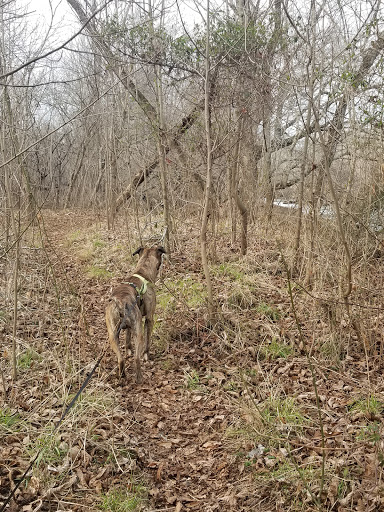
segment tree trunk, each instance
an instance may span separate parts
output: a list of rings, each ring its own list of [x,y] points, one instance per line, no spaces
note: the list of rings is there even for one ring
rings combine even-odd
[[[68,208],[70,203],[71,198],[74,188],[75,184],[80,173],[82,168],[85,154],[86,150],[86,145],[84,142],[80,151],[80,154],[78,158],[78,162],[70,178],[69,186],[67,194],[64,205],[64,208]]]
[[[239,110],[237,120],[238,126],[237,130],[232,167],[231,177],[233,181],[231,185],[232,198],[240,213],[241,217],[241,254],[245,255],[247,251],[247,239],[248,217],[248,211],[239,193],[239,157],[244,124],[244,117]]]
[[[207,0],[206,37],[206,44],[205,65],[206,69],[205,78],[205,124],[206,138],[207,160],[207,167],[204,203],[202,218],[200,239],[201,241],[201,252],[202,264],[207,284],[208,306],[209,319],[212,323],[214,319],[214,309],[212,284],[209,270],[207,254],[207,237],[208,215],[211,197],[212,179],[212,151],[211,128],[211,107],[210,96],[211,92],[210,75],[210,44],[209,40],[210,36],[210,2]]]
[[[311,124],[312,109],[312,105],[314,90],[315,50],[314,52],[316,38],[315,9],[314,1],[312,0],[311,5],[311,30],[307,32],[312,34],[309,59],[307,66],[307,73],[309,85],[308,92],[309,97],[307,107],[307,114],[305,124],[306,134],[304,142],[303,156],[301,166],[301,175],[299,195],[297,227],[296,231],[294,251],[293,268],[297,268],[299,253],[303,212],[304,192],[304,186],[306,174],[306,169],[308,166],[308,160],[309,132]]]
[[[264,129],[263,127],[264,135],[265,149],[263,167],[263,176],[265,192],[266,202],[266,215],[268,223],[271,221],[273,208],[274,196],[274,190],[272,182],[272,166],[271,159],[272,155],[270,125],[270,120],[269,115],[264,122]]]
[[[158,117],[159,123],[158,130],[156,135],[158,151],[158,157],[160,165],[160,172],[162,195],[164,210],[165,236],[165,248],[170,258],[171,222],[169,208],[168,186],[167,177],[166,146],[164,117],[163,106],[163,95],[161,69],[157,65],[155,70],[156,76],[157,94],[158,110]]]

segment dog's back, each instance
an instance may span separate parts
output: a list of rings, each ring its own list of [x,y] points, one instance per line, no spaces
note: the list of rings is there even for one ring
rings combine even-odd
[[[121,284],[115,288],[112,292],[111,298],[111,302],[114,303],[118,310],[121,324],[120,326],[120,330],[131,326],[132,322],[129,320],[135,316],[131,314],[131,310],[137,306],[140,307],[138,295],[135,293],[135,289],[129,284]]]

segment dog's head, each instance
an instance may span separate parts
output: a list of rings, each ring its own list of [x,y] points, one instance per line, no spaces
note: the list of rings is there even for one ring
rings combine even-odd
[[[136,250],[132,256],[139,255],[139,263],[142,261],[153,261],[156,265],[156,271],[160,268],[162,261],[162,257],[166,254],[166,250],[161,246],[146,248],[141,247]]]

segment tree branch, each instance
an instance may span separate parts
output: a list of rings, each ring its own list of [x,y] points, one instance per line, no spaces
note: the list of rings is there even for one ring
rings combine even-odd
[[[66,41],[58,47],[49,51],[43,55],[37,56],[26,62],[21,65],[13,70],[1,75],[0,76],[0,80],[8,77],[16,73],[26,67],[55,53],[60,50],[65,48],[65,46],[73,40],[79,35],[80,35],[87,26],[95,16],[105,8],[108,4],[112,2],[112,0],[108,0],[105,4],[94,12],[90,17],[84,19],[82,27],[73,35]]]

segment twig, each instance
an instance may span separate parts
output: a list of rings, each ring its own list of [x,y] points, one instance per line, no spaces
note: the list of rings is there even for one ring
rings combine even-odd
[[[306,349],[304,336],[302,331],[301,324],[298,318],[292,291],[290,270],[282,252],[280,250],[281,257],[287,273],[288,289],[292,310],[299,335],[301,345],[307,359],[312,378],[312,382],[316,399],[316,406],[318,413],[321,438],[322,457],[321,476],[319,495],[320,503],[321,501],[321,496],[323,491],[325,479],[325,436],[320,404],[320,400],[317,385],[317,379],[315,370],[310,355]]]

